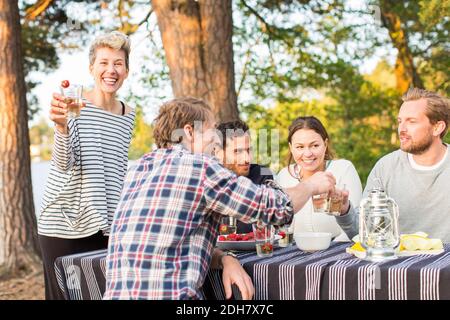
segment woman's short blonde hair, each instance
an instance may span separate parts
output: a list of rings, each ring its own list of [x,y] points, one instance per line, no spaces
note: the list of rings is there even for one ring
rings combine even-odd
[[[93,42],[90,47],[89,53],[89,57],[90,65],[94,64],[96,57],[96,53],[97,49],[106,47],[117,50],[123,50],[125,54],[125,60],[127,71],[129,68],[129,58],[131,42],[128,36],[118,31],[114,31],[109,33],[101,35],[95,38]]]

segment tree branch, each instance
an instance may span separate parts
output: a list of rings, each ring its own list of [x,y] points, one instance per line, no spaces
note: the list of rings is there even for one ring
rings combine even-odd
[[[272,29],[274,28],[276,28],[267,22],[265,20],[258,12],[247,4],[245,0],[241,0],[242,4],[261,22],[263,26],[262,31],[273,35],[274,33]]]
[[[25,20],[33,20],[46,10],[53,2],[55,0],[38,0],[35,4],[26,10]]]
[[[142,21],[137,24],[139,26],[140,26],[146,22],[147,22],[153,12],[153,10],[151,7],[150,9],[146,16]]]
[[[242,75],[237,92],[236,94],[238,98],[243,87],[247,74],[247,66],[249,65],[250,61],[251,54],[251,50],[253,46],[259,44],[262,35],[261,34],[256,40],[254,45],[249,47],[246,53],[246,60],[243,67]]]
[[[128,13],[124,11],[123,6],[124,5],[123,0],[119,0],[118,5],[118,12],[119,18],[121,25],[121,31],[129,35],[133,33],[143,24],[148,21],[149,18],[153,12],[151,5],[149,11],[142,21],[136,24],[130,23],[128,21],[124,21],[123,18],[124,16],[128,15]]]
[[[124,30],[123,13],[123,0],[119,0],[118,5],[118,14],[121,26],[121,30]]]
[[[276,26],[269,23],[253,8],[247,4],[245,0],[241,0],[242,3],[250,12],[252,14],[261,22],[262,26],[261,28],[263,33],[267,34],[269,36],[268,43],[272,40],[277,39],[284,43],[287,47],[291,47],[292,45],[286,38],[283,34],[283,32],[290,32],[294,30],[293,28],[281,28]],[[270,42],[269,44],[269,49],[270,47]]]
[[[429,50],[438,45],[446,42],[445,39],[439,39],[434,42],[430,43],[425,49],[416,51],[414,53],[417,55],[423,55],[429,51]]]

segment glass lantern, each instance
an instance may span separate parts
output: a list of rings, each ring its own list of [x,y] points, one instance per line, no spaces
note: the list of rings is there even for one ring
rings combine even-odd
[[[379,188],[373,188],[370,192],[367,198],[362,199],[360,206],[359,233],[361,245],[366,249],[366,260],[374,262],[378,262],[396,258],[396,249],[400,242],[399,228],[398,227],[399,211],[398,206],[395,201],[387,196],[383,189]]]

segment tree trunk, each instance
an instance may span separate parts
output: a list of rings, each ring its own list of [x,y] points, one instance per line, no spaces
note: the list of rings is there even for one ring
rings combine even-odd
[[[37,241],[36,221],[34,209],[31,179],[28,121],[25,83],[24,79],[21,40],[21,28],[17,1],[0,0],[0,105],[2,109],[0,115],[0,274],[12,274],[35,267],[34,263],[38,262],[39,251]]]
[[[380,0],[381,17],[383,25],[387,28],[394,47],[398,50],[395,66],[395,74],[397,82],[397,90],[402,94],[406,92],[410,86],[423,88],[423,83],[418,73],[413,61],[413,56],[408,45],[408,39],[406,30],[403,28],[401,18],[395,11],[393,7],[394,5],[392,0]]]
[[[234,120],[239,118],[235,88],[232,37],[233,28],[231,0],[153,0],[152,5],[156,14],[168,65],[170,70],[173,92],[176,97],[191,96],[204,99],[209,103],[220,121]]]

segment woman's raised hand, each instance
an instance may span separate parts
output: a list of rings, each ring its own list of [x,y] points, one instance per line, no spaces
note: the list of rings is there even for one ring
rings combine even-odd
[[[57,93],[53,93],[53,97],[51,101],[51,106],[49,115],[51,120],[55,123],[55,127],[61,132],[66,132],[67,130],[67,105],[64,101],[64,97],[61,95]]]
[[[67,133],[67,111],[68,105],[65,101],[65,97],[57,93],[53,93],[53,97],[51,101],[51,105],[49,117],[55,123],[55,127],[59,132],[63,133]],[[81,108],[85,107],[85,103],[83,101]]]

